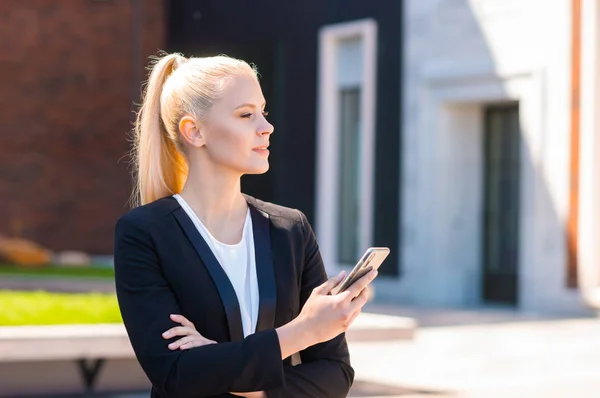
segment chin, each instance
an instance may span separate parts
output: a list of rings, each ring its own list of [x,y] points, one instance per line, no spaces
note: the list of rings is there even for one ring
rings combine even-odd
[[[246,172],[245,174],[250,174],[255,175],[262,174],[266,173],[269,169],[270,168],[268,163],[266,163],[266,164],[254,167],[249,168]]]

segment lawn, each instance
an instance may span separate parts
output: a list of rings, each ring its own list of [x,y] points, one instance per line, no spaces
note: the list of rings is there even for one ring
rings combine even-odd
[[[10,276],[41,277],[45,278],[62,277],[74,277],[97,278],[114,278],[114,269],[109,267],[105,268],[95,267],[61,267],[50,265],[40,268],[33,268],[19,267],[11,265],[0,264],[0,277],[5,275]]]
[[[33,291],[29,292],[21,291],[0,290],[0,326],[66,324],[122,323],[115,293],[54,293],[42,291]]]

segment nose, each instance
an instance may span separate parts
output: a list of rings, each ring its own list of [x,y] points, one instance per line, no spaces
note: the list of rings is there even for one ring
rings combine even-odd
[[[265,119],[263,117],[263,121],[257,130],[257,134],[261,136],[265,135],[269,135],[273,133],[274,131],[274,126]]]

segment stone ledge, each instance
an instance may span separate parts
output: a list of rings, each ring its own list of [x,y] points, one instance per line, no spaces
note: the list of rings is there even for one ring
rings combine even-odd
[[[93,325],[54,325],[32,326],[8,326],[0,327],[0,362],[19,361],[33,361],[83,359],[118,359],[133,358],[134,354],[123,324],[95,324]],[[346,333],[348,341],[375,341],[397,339],[412,339],[417,326],[413,319],[396,316],[362,313]]]
[[[123,324],[96,324],[87,325],[0,326],[0,383],[3,387],[0,392],[0,397],[8,397],[55,393],[59,394],[91,392],[128,391],[148,390],[151,386],[136,360]],[[347,333],[348,341],[377,341],[395,339],[412,339],[416,328],[416,321],[396,316],[361,313]],[[30,378],[32,373],[44,376],[37,377],[34,384]]]
[[[134,354],[127,336],[124,326],[120,324],[96,324],[94,325],[54,325],[32,326],[10,326],[0,327],[0,362],[17,361],[37,361],[102,358],[107,359],[132,358]]]

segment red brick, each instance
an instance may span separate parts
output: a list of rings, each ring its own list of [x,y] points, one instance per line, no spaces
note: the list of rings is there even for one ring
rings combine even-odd
[[[0,98],[0,233],[32,239],[54,250],[75,249],[96,253],[112,253],[113,226],[118,215],[126,211],[131,191],[130,167],[125,156],[129,149],[128,135],[131,129],[133,102],[139,102],[140,83],[148,56],[164,47],[166,15],[164,0],[139,0],[141,14],[134,14],[136,1],[116,0],[2,0],[0,5],[0,84],[4,93]],[[134,52],[134,29],[136,18],[140,18],[139,48]]]

